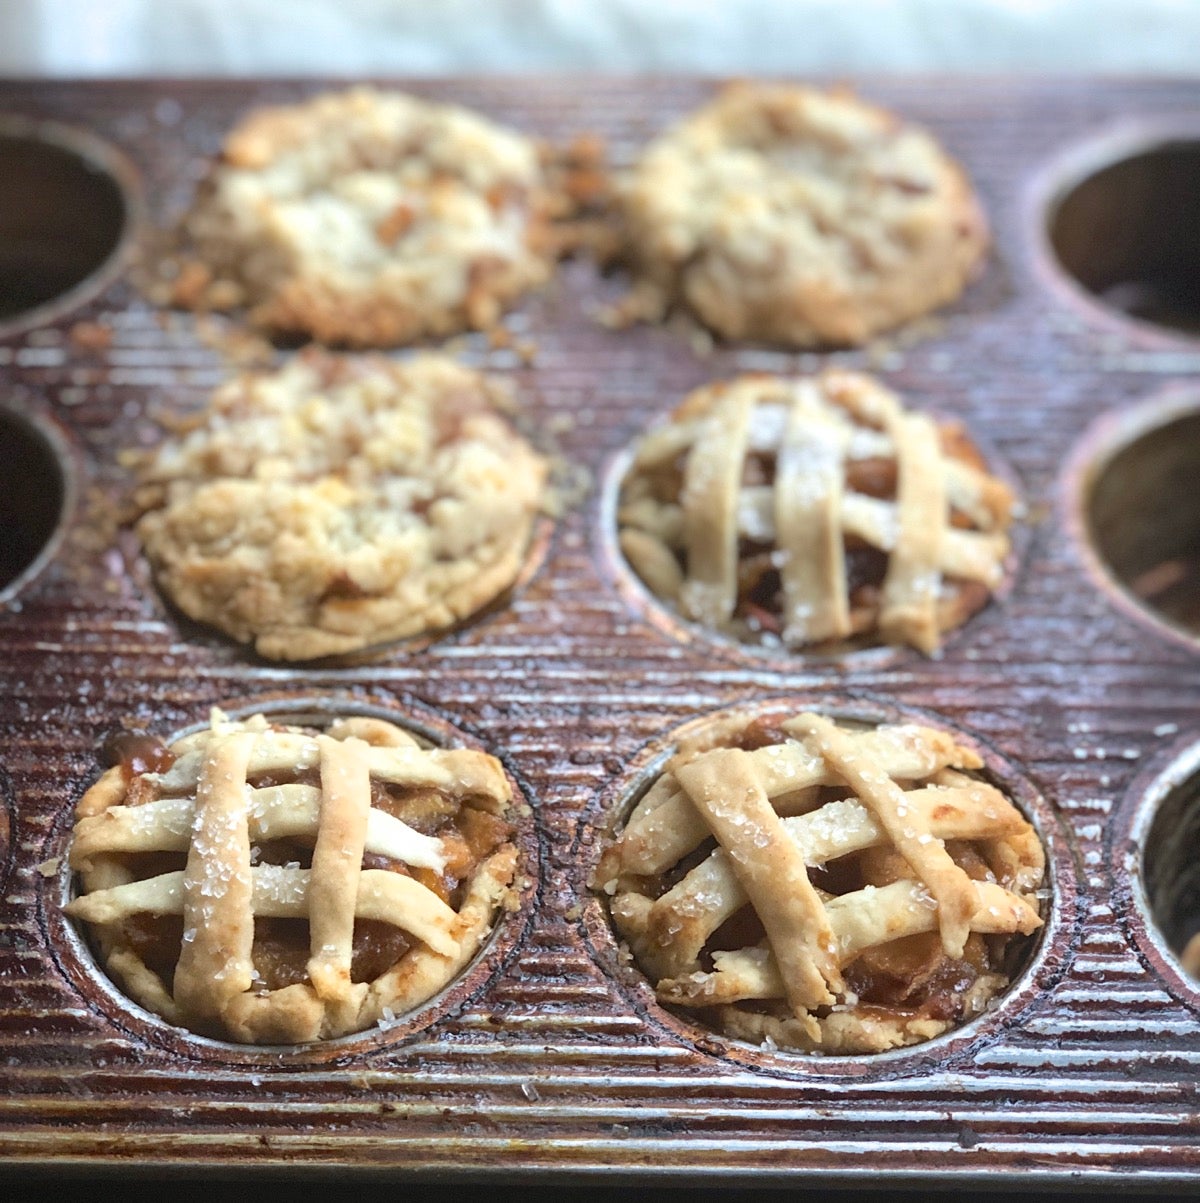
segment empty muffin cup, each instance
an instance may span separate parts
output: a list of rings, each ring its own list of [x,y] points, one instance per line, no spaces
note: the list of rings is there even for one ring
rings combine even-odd
[[[1193,733],[1181,736],[1179,743],[1166,750],[1167,759],[1151,764],[1128,788],[1136,802],[1116,816],[1114,836],[1114,909],[1123,917],[1132,938],[1155,974],[1179,997],[1193,1004],[1200,993],[1200,863],[1194,853],[1200,835],[1200,745]]]
[[[1181,959],[1184,969],[1200,984],[1200,863],[1193,854],[1200,836],[1200,774],[1193,774],[1165,795],[1151,823],[1143,852],[1145,888],[1151,914],[1172,952]]]
[[[6,464],[6,487],[0,490],[0,598],[9,596],[31,577],[51,551],[65,511],[68,492],[68,481],[60,455],[51,436],[35,423],[11,410],[0,408],[0,446],[4,447]]]
[[[1185,391],[1104,420],[1084,444],[1084,461],[1080,475],[1080,515],[1085,537],[1115,600],[1126,609],[1160,629],[1193,644],[1200,638],[1200,499],[1193,484],[1200,470],[1200,393]]]
[[[1200,334],[1200,139],[1165,132],[1159,136],[1140,134],[1136,142],[1123,138],[1096,145],[1087,172],[1076,172],[1051,203],[1048,218],[1048,240],[1059,265],[1078,286],[1107,309],[1140,322],[1191,335]]]
[[[133,172],[113,149],[78,130],[11,117],[0,117],[0,331],[23,328],[52,318],[102,285],[115,268],[117,252],[130,225],[129,182]]]

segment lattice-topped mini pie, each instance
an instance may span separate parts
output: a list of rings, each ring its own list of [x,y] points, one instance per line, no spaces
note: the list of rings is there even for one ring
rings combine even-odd
[[[359,717],[337,720],[325,730],[273,724],[260,716],[232,722],[216,711],[209,729],[110,768],[80,801],[69,856],[81,888],[65,911],[88,928],[103,965],[134,1000],[171,1022],[199,1033],[259,1044],[315,1041],[363,1030],[419,1005],[448,984],[474,956],[511,891],[518,862],[507,777],[496,759],[475,750],[427,748],[391,722]]]
[[[609,895],[612,919],[661,1000],[736,1038],[805,1052],[871,1053],[926,1040],[979,1013],[1010,981],[1029,935],[1041,925],[1039,897],[1045,856],[1034,828],[997,788],[969,774],[983,765],[978,755],[941,731],[910,724],[855,729],[809,712],[772,722],[733,712],[686,740],[637,805],[599,865],[595,886]]]
[[[543,497],[549,466],[514,429],[505,412],[513,400],[503,382],[432,353],[399,363],[380,356],[340,356],[313,349],[295,356],[279,370],[240,374],[216,390],[204,415],[149,454],[134,456],[139,475],[137,532],[163,591],[190,617],[217,627],[270,659],[297,660],[346,653],[453,625],[489,604],[512,585],[523,563]]]
[[[398,91],[357,87],[318,95],[298,104],[254,109],[228,135],[221,156],[184,225],[188,259],[173,287],[174,300],[193,307],[246,308],[253,323],[272,332],[305,334],[327,344],[381,348],[493,325],[515,298],[547,281],[557,252],[549,223],[564,202],[547,180],[537,143],[459,106],[433,103]]]
[[[896,396],[867,375],[832,370],[814,378],[787,379],[752,374],[698,389],[688,396],[669,421],[639,441],[619,495],[619,545],[633,569],[652,592],[689,620],[746,642],[782,643],[793,648],[837,645],[846,641],[906,643],[933,653],[942,635],[979,609],[1002,579],[1015,500],[1008,486],[990,474],[962,428],[905,410]]]

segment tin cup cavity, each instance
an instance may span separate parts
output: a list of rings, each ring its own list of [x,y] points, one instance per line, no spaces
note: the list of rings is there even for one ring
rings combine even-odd
[[[100,290],[119,269],[122,249],[132,228],[135,207],[134,170],[115,149],[83,132],[51,123],[0,115],[0,336],[48,323]]]
[[[1200,1002],[1200,940],[1193,948],[1188,946],[1200,933],[1200,860],[1194,855],[1200,835],[1200,744],[1193,730],[1164,750],[1164,758],[1150,765],[1129,787],[1133,804],[1118,815],[1113,842],[1115,896],[1113,905],[1130,931],[1133,941],[1153,970],[1177,997],[1196,1007]]]
[[[1045,202],[1045,238],[1050,255],[1081,297],[1109,316],[1176,335],[1200,336],[1200,116],[1193,123],[1139,123],[1111,131],[1073,151],[1055,172],[1056,180]]]
[[[1092,574],[1103,591],[1122,610],[1166,636],[1195,648],[1200,646],[1200,496],[1195,485],[1200,472],[1200,388],[1186,387],[1161,394],[1131,409],[1109,414],[1098,421],[1080,444],[1068,477],[1072,480],[1071,520]]]
[[[58,441],[43,425],[11,409],[0,407],[0,446],[4,449],[6,486],[0,490],[0,602],[13,595],[32,578],[51,555],[61,533],[70,491],[70,483]]]

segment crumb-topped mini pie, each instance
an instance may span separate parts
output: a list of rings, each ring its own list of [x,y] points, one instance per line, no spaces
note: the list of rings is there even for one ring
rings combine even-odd
[[[727,86],[715,99],[651,142],[619,190],[626,253],[640,281],[629,303],[631,315],[656,319],[680,305],[721,336],[801,346],[855,344],[955,299],[978,269],[988,243],[987,223],[967,176],[927,132],[841,90],[826,92],[804,87],[741,82]]]
[[[499,761],[479,750],[426,748],[401,728],[378,719],[351,716],[320,730],[270,723],[261,716],[235,722],[216,711],[209,729],[110,768],[79,802],[69,857],[81,888],[65,910],[88,929],[104,967],[134,1000],[174,1024],[208,1035],[259,1044],[315,1041],[363,1030],[423,1003],[450,982],[476,953],[511,889],[518,861],[510,817],[511,789]]]
[[[560,201],[546,180],[536,142],[463,108],[430,102],[396,91],[357,87],[321,94],[299,104],[255,109],[233,129],[182,230],[187,256],[174,288],[175,302],[216,309],[245,308],[255,324],[271,332],[303,334],[328,344],[364,347],[393,346],[493,325],[513,299],[548,280],[556,254],[548,226]]]
[[[1041,925],[1039,893],[1044,874],[1044,849],[1029,822],[998,789],[969,773],[981,767],[980,757],[944,732],[910,723],[858,729],[810,712],[771,721],[733,712],[686,740],[633,810],[619,836],[604,853],[594,884],[609,896],[612,920],[661,1000],[732,1037],[801,1051],[850,1054],[880,1051],[926,1040],[981,1012],[1010,982],[1028,936]]]
[[[219,388],[193,428],[170,440],[140,462],[137,531],[161,587],[187,615],[221,629],[271,659],[297,660],[343,653],[449,626],[479,610],[512,585],[523,561],[544,491],[548,465],[514,430],[501,411],[511,399],[501,382],[434,355],[397,363],[381,357],[341,357],[310,349],[276,371],[240,375]]]
[[[691,621],[746,642],[782,643],[792,648],[832,646],[849,639],[910,644],[926,652],[936,651],[942,634],[980,609],[1002,578],[1015,499],[1007,486],[989,473],[962,427],[905,410],[897,397],[870,376],[832,369],[815,378],[788,379],[751,374],[698,389],[685,398],[669,421],[640,439],[620,489],[617,518],[621,551],[648,589]]]

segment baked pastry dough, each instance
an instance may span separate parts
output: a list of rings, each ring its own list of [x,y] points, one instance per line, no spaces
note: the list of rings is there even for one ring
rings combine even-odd
[[[810,712],[771,722],[735,711],[687,739],[635,807],[619,835],[602,856],[595,883],[609,897],[612,920],[661,1000],[736,1038],[810,1052],[861,1054],[924,1041],[977,1014],[1008,984],[1027,937],[1038,928],[1045,855],[1033,827],[998,789],[970,773],[982,767],[979,756],[944,732],[908,723],[855,729]]]
[[[523,562],[544,491],[548,464],[517,435],[499,410],[511,400],[501,383],[436,355],[398,363],[379,357],[339,357],[314,349],[298,355],[279,371],[238,376],[217,390],[198,425],[139,461],[137,532],[162,588],[185,613],[248,643],[270,660],[299,660],[344,653],[446,627],[475,613],[511,587]]]
[[[203,1034],[260,1044],[316,1041],[365,1029],[419,1005],[449,983],[474,956],[511,888],[518,860],[509,813],[512,791],[497,760],[476,750],[427,748],[393,723],[358,717],[337,720],[325,731],[270,723],[261,716],[234,722],[215,710],[210,729],[180,740],[140,765],[118,764],[105,773],[79,802],[69,855],[80,889],[65,911],[89,929],[103,965],[134,1000],[175,1024]]]
[[[932,654],[944,633],[981,607],[1002,578],[1015,499],[1006,485],[985,471],[981,459],[960,428],[905,411],[897,397],[867,375],[831,370],[818,377],[792,380],[753,374],[698,389],[687,397],[671,419],[638,442],[619,494],[619,547],[649,590],[692,622],[747,642],[783,643],[794,648],[837,645],[849,639],[909,644]]]
[[[174,286],[175,301],[195,307],[246,308],[253,323],[272,332],[308,335],[323,343],[357,347],[385,347],[492,326],[515,298],[548,280],[556,253],[548,224],[560,202],[544,176],[536,143],[458,106],[433,103],[396,91],[357,87],[316,96],[302,103],[254,110],[228,135],[220,159],[185,222],[183,234],[190,256]]]
[[[656,319],[680,305],[724,338],[766,340],[794,346],[861,344],[872,336],[954,300],[978,269],[989,240],[984,214],[965,173],[926,132],[841,90],[825,92],[803,87],[741,82],[727,86],[715,99],[651,142],[618,192],[627,254],[639,281],[627,307],[629,315]]]

